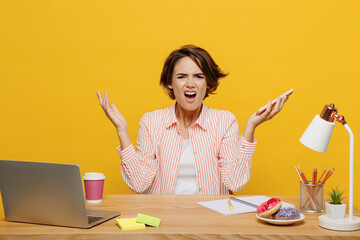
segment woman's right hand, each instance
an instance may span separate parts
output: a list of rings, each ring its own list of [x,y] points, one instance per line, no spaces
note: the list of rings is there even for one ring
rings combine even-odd
[[[127,125],[126,121],[124,117],[119,111],[115,105],[114,103],[111,103],[109,107],[109,100],[107,91],[106,90],[104,98],[102,98],[101,92],[97,91],[97,96],[100,104],[107,117],[109,118],[117,130],[119,134],[119,132],[127,131]]]

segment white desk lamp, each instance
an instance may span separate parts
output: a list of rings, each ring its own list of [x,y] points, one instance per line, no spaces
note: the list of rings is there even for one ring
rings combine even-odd
[[[300,139],[300,142],[309,148],[316,151],[321,152],[326,152],[334,126],[335,126],[334,119],[343,124],[345,128],[348,132],[350,136],[350,162],[349,185],[349,215],[346,215],[344,219],[331,219],[324,215],[319,216],[319,226],[329,229],[333,230],[346,231],[352,231],[360,229],[360,218],[353,215],[353,183],[354,161],[354,137],[352,132],[350,128],[346,122],[344,116],[338,116],[338,111],[332,103],[330,106],[326,105],[323,109],[320,115],[316,115]]]

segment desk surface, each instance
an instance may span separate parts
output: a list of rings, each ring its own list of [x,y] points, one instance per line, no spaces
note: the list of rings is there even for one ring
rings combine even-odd
[[[105,195],[102,204],[92,205],[88,204],[88,208],[95,208],[120,211],[122,216],[135,215],[139,212],[161,218],[162,222],[160,228],[148,227],[144,229],[122,231],[116,224],[114,218],[108,221],[90,229],[80,229],[41,225],[10,222],[4,220],[0,221],[0,239],[85,239],[118,239],[122,238],[129,239],[144,239],[145,234],[147,239],[192,239],[196,238],[207,239],[227,239],[231,238],[244,239],[322,239],[349,239],[360,238],[360,231],[346,232],[340,232],[327,230],[318,226],[318,213],[306,213],[302,212],[306,217],[304,221],[287,226],[278,226],[265,223],[257,219],[254,213],[226,216],[201,206],[196,202],[220,199],[230,197],[223,195],[219,196],[207,195],[140,195],[133,194],[129,195]],[[294,204],[299,210],[299,196],[277,196],[282,200]],[[360,211],[354,208],[354,215],[360,216]]]

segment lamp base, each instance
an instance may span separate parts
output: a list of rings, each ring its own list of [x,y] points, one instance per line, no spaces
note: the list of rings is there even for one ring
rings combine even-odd
[[[355,231],[360,229],[360,218],[355,216],[353,216],[352,220],[350,220],[348,215],[344,216],[346,217],[342,219],[333,219],[329,218],[325,215],[321,215],[320,217],[319,215],[319,226],[327,229],[341,231]]]

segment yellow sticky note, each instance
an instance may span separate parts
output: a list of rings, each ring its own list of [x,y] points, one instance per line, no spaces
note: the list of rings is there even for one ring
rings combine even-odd
[[[145,224],[141,223],[137,223],[136,221],[136,217],[133,217],[129,218],[124,218],[116,219],[116,221],[118,225],[122,230],[126,230],[139,229],[145,228]]]

